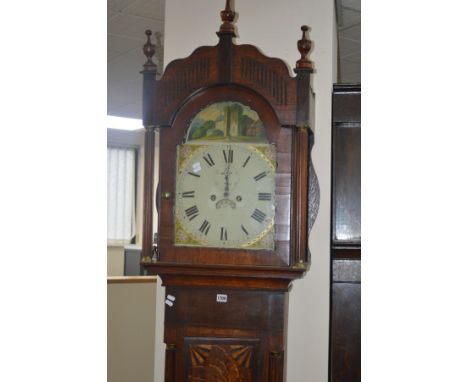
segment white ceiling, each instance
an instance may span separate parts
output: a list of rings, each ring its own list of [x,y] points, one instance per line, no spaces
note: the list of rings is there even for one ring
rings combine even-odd
[[[162,69],[163,49],[164,17],[165,0],[107,0],[108,12],[108,42],[107,51],[108,69],[107,73],[108,91],[108,107],[107,114],[112,115],[133,118],[141,118],[142,108],[141,104],[142,96],[142,77],[140,73],[145,58],[141,49],[146,40],[145,30],[149,29],[156,33],[156,56],[154,60],[158,67]],[[338,82],[360,82],[360,29],[361,25],[360,14],[360,0],[336,0],[338,33],[339,61]]]
[[[149,29],[157,33],[157,44],[155,63],[161,68],[163,53],[162,47],[164,27],[164,8],[165,0],[108,0],[107,4],[108,10],[108,37],[107,56],[108,68],[107,72],[108,94],[108,107],[107,114],[132,118],[141,118],[142,108],[142,76],[140,72],[146,59],[143,53],[142,48],[146,40],[145,30]]]

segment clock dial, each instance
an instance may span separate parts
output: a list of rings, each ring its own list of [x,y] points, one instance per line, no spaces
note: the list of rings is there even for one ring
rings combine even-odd
[[[219,143],[215,144],[186,144],[179,147],[175,205],[175,245],[236,248],[248,247],[250,249],[274,249],[275,187],[275,146],[266,144],[260,145],[251,145],[236,143]]]

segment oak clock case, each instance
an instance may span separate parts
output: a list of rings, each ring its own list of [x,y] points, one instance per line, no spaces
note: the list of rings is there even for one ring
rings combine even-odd
[[[309,265],[307,243],[308,233],[314,220],[308,212],[317,210],[318,197],[315,174],[309,159],[311,135],[309,120],[311,62],[307,57],[312,45],[306,36],[308,28],[302,27],[302,38],[296,43],[301,56],[295,67],[296,76],[292,78],[286,64],[279,59],[266,57],[253,45],[234,45],[234,14],[229,0],[221,14],[222,24],[218,32],[219,45],[198,47],[188,58],[173,61],[166,68],[160,80],[156,80],[157,69],[152,60],[154,49],[149,30],[144,50],[147,59],[143,72],[143,121],[145,128],[145,160],[143,242],[142,264],[147,273],[160,276],[166,292],[164,339],[166,345],[165,382],[199,381],[284,382],[285,347],[287,335],[288,292],[292,281],[303,276]],[[154,145],[156,128],[159,132],[158,222],[153,222],[154,186]],[[154,224],[158,223],[158,258],[150,258]]]

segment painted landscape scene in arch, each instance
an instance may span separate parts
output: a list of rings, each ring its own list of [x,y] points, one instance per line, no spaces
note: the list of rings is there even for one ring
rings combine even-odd
[[[201,140],[239,142],[267,142],[264,126],[257,113],[249,107],[238,102],[227,101],[229,102],[220,102],[209,105],[198,113],[191,122],[187,134],[188,141]]]

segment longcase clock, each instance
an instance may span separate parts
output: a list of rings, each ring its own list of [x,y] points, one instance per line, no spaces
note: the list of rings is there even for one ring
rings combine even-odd
[[[310,210],[317,199],[316,188],[310,187],[313,170],[309,159],[312,135],[309,124],[311,62],[307,57],[311,47],[305,26],[298,46],[301,56],[296,65],[296,76],[292,78],[284,61],[267,57],[252,45],[235,45],[234,13],[229,0],[221,13],[222,24],[218,32],[219,44],[212,47],[199,47],[187,58],[173,61],[166,68],[160,80],[156,80],[156,67],[152,60],[154,53],[150,30],[145,47],[143,121],[146,130],[145,143],[144,222],[142,264],[149,274],[159,275],[166,288],[166,302],[164,340],[166,344],[165,381],[239,381],[280,382],[285,378],[283,373],[287,327],[288,290],[292,281],[302,276],[308,267],[307,239],[310,228]],[[157,128],[160,133],[160,160],[157,198],[154,202],[154,133]],[[153,223],[158,225],[158,258],[151,258]],[[158,222],[151,221],[155,204],[158,209]]]

